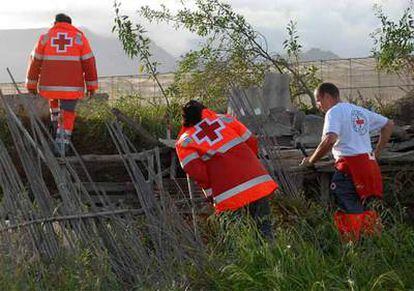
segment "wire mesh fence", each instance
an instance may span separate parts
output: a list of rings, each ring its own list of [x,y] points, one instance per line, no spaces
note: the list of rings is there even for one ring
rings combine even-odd
[[[346,98],[351,99],[359,98],[368,99],[379,98],[385,101],[397,99],[405,95],[407,91],[414,89],[414,81],[411,75],[407,72],[399,74],[388,74],[377,70],[376,67],[377,62],[375,58],[365,57],[367,58],[354,58],[326,60],[303,62],[299,66],[306,66],[313,65],[318,69],[317,76],[324,81],[330,81],[335,83],[341,90],[342,95]],[[126,95],[136,95],[153,103],[163,102],[161,91],[155,82],[145,74],[138,74],[136,75],[114,76],[101,76],[99,79],[100,92],[108,93],[111,99],[116,99]],[[164,88],[168,87],[174,80],[174,73],[165,73],[157,75]],[[12,84],[2,83],[0,87],[4,94],[13,94],[15,89]],[[24,87],[24,83],[19,83],[20,88]]]
[[[321,80],[335,83],[341,91],[341,95],[348,99],[366,99],[364,100],[378,99],[385,101],[395,100],[403,96],[409,91],[414,89],[414,82],[413,75],[408,72],[403,72],[399,74],[381,72],[376,69],[377,63],[375,58],[365,57],[367,58],[359,58],[339,59],[315,61],[303,62],[299,66],[307,66],[314,65],[318,70],[317,75]]]

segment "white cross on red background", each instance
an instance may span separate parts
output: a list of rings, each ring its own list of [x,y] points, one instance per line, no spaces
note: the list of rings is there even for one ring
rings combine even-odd
[[[210,145],[212,145],[223,139],[223,137],[220,132],[225,128],[225,126],[221,120],[219,119],[214,120],[210,122],[209,118],[202,121],[202,122],[195,126],[197,130],[196,131],[193,135],[194,140],[199,144],[203,142],[203,141],[207,141]]]

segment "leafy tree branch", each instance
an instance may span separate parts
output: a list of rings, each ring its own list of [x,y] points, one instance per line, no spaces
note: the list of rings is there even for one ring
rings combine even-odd
[[[153,61],[150,46],[151,41],[149,37],[145,36],[147,32],[141,24],[134,24],[127,15],[120,14],[120,9],[121,3],[114,1],[115,17],[115,23],[111,32],[116,32],[126,54],[131,58],[137,57],[141,61],[140,70],[145,72],[155,81],[161,92],[168,108],[170,107],[168,92],[163,87],[158,77],[159,73],[156,67],[160,64],[156,61]]]
[[[184,7],[173,14],[166,6],[162,5],[160,10],[153,9],[148,6],[141,7],[139,11],[140,15],[152,22],[163,22],[172,24],[175,29],[185,29],[202,37],[205,41],[203,48],[197,51],[200,58],[203,57],[203,49],[208,47],[210,52],[215,52],[215,57],[214,62],[222,62],[227,63],[226,67],[230,75],[234,76],[233,83],[253,83],[261,79],[259,78],[250,79],[245,76],[239,77],[243,80],[238,79],[234,72],[235,67],[243,67],[245,73],[256,74],[263,76],[265,70],[272,68],[282,73],[290,73],[300,86],[303,92],[308,95],[314,108],[316,108],[316,103],[313,95],[313,91],[306,82],[305,78],[283,58],[277,55],[273,55],[269,52],[266,38],[252,27],[243,16],[234,12],[231,6],[218,0],[194,0],[196,9],[192,10]],[[205,66],[205,59],[199,62]],[[190,57],[194,57],[193,53]]]
[[[374,10],[375,14],[381,23],[381,27],[375,30],[371,35],[371,37],[374,41],[374,48],[372,49],[373,55],[378,59],[378,69],[389,72],[398,73],[405,72],[414,76],[414,14],[413,16],[414,8],[413,1],[410,1],[407,8],[403,12],[401,18],[397,21],[390,20],[390,19],[384,12],[380,5],[375,5]]]

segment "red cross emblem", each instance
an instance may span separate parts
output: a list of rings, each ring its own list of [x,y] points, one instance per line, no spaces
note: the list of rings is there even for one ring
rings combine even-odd
[[[365,120],[363,119],[359,119],[359,117],[357,117],[356,122],[357,125],[362,126],[365,122]]]
[[[223,137],[220,132],[221,131],[226,127],[220,119],[216,119],[210,122],[209,118],[204,120],[195,126],[196,130],[196,131],[193,135],[194,140],[199,144],[200,144],[205,141],[206,141],[211,145],[212,145],[223,139]]]
[[[59,52],[66,52],[68,47],[71,47],[73,44],[73,38],[69,37],[68,37],[67,33],[57,33],[57,37],[52,38],[51,41],[51,45],[56,48],[56,51]]]
[[[368,129],[367,123],[367,119],[364,114],[364,113],[358,110],[352,110],[351,114],[352,116],[352,127],[354,131],[361,135],[365,135],[367,133]]]

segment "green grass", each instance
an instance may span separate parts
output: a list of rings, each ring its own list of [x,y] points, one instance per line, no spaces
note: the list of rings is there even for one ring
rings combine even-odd
[[[381,238],[365,239],[357,244],[341,244],[333,224],[330,211],[321,205],[309,201],[285,199],[278,195],[273,202],[273,214],[276,242],[270,245],[258,239],[254,226],[247,220],[231,220],[231,215],[219,217],[212,216],[206,221],[200,219],[200,227],[206,242],[207,257],[203,267],[187,265],[177,270],[172,270],[176,275],[176,280],[160,289],[167,290],[252,290],[414,290],[414,229],[404,221],[404,207],[394,201],[400,198],[393,196],[387,197],[394,209],[382,208],[381,213],[384,220],[384,231]],[[88,250],[82,249],[75,254],[66,253],[50,261],[45,262],[34,258],[19,261],[15,254],[0,253],[0,290],[116,290],[126,288],[116,277],[110,268],[106,258],[98,257]],[[106,128],[105,122],[114,120],[109,108],[116,107],[130,117],[141,122],[144,127],[156,137],[165,137],[165,106],[141,106],[138,98],[130,96],[119,100],[110,106],[105,102],[93,100],[82,103],[79,107],[74,136],[74,144],[81,153],[115,153],[114,149]],[[145,148],[145,143],[130,129],[125,126],[125,132],[138,148]],[[173,105],[173,132],[177,132],[179,125],[179,105]],[[7,144],[11,143],[10,136],[3,121],[0,130],[0,136]],[[393,192],[386,187],[386,192]],[[413,197],[406,193],[405,197]]]
[[[106,258],[98,257],[94,256],[89,250],[85,249],[76,254],[63,253],[57,257],[49,261],[42,261],[38,258],[33,257],[28,260],[18,260],[15,254],[2,254],[0,257],[0,290],[122,290],[122,284],[118,281],[110,268]]]
[[[383,235],[379,238],[366,238],[356,244],[341,244],[329,214],[319,206],[312,206],[314,216],[311,221],[300,219],[295,222],[275,222],[276,242],[270,245],[258,237],[254,225],[247,219],[234,219],[231,215],[213,216],[201,224],[204,235],[208,237],[206,260],[202,269],[189,265],[173,271],[176,275],[176,280],[168,285],[161,287],[161,290],[338,290],[408,290],[414,288],[414,230],[403,223],[386,220]],[[34,261],[17,263],[11,255],[7,256],[3,254],[0,258],[0,290],[120,290],[126,287],[118,281],[110,268],[106,258],[97,257],[87,250],[74,255],[65,254],[49,262]],[[288,202],[283,200],[274,204]]]
[[[104,101],[94,100],[87,100],[79,105],[73,138],[74,143],[79,152],[84,153],[112,153],[116,152],[106,127],[106,122],[114,120],[114,115],[110,112],[111,108],[117,108],[124,114],[136,122],[140,124],[152,135],[157,138],[166,138],[167,122],[165,116],[167,108],[163,105],[141,105],[142,101],[136,96],[125,96],[110,104]],[[130,127],[122,123],[124,131],[138,149],[143,149],[148,148],[149,144],[144,140]],[[178,132],[179,128],[179,114],[180,110],[178,104],[173,104],[172,109],[172,134],[173,138]]]
[[[191,272],[191,285],[194,290],[348,290],[405,290],[414,288],[414,230],[405,224],[392,221],[385,221],[385,228],[381,238],[366,238],[356,244],[341,244],[329,214],[317,206],[312,221],[301,219],[297,222],[292,224],[277,224],[276,233],[276,242],[270,245],[258,239],[254,229],[249,222],[228,222],[228,219],[213,219],[209,223],[214,225],[215,233],[208,245],[210,254],[207,268],[202,272]]]

